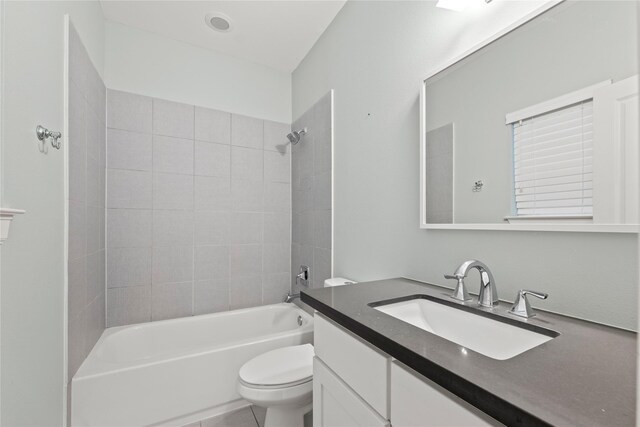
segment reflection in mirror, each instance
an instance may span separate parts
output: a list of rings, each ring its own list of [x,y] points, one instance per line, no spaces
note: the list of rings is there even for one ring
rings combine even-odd
[[[637,3],[626,1],[573,1],[561,3],[426,80],[424,91],[424,122],[421,165],[423,226],[430,224],[506,224],[511,222],[533,224],[638,224],[638,86]]]

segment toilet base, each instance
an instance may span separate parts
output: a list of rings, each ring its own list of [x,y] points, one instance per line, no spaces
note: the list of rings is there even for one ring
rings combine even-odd
[[[310,404],[297,408],[289,406],[273,406],[267,407],[265,422],[264,427],[304,427],[304,415],[312,410],[312,404]]]

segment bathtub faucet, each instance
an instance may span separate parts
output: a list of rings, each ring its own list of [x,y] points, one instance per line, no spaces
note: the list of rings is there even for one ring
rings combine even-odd
[[[292,294],[289,292],[285,298],[284,301],[286,303],[292,303],[294,299],[299,298],[300,298],[300,293]]]

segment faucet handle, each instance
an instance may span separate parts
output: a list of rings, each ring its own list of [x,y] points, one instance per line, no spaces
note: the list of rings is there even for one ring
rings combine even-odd
[[[516,300],[511,308],[510,307],[509,313],[518,316],[526,318],[534,317],[536,315],[529,303],[527,299],[527,295],[531,295],[537,298],[542,299],[547,299],[549,295],[545,293],[529,290],[519,290]]]
[[[446,274],[443,276],[447,279],[457,280],[457,284],[455,289],[451,297],[452,298],[461,301],[467,301],[471,300],[471,298],[467,291],[464,281],[464,275],[457,274],[451,275]]]

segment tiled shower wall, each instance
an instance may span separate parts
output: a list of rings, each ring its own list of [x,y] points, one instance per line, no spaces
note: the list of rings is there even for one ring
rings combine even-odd
[[[279,153],[275,146],[285,143],[289,125],[117,91],[109,89],[107,105],[107,192],[107,325],[114,326],[180,317],[279,302],[289,291],[291,216],[290,153]]]
[[[332,152],[332,92],[329,92],[294,122],[292,128],[298,130],[307,127],[307,133],[292,150],[292,183],[293,187],[292,200],[293,217],[292,238],[292,289],[296,292],[300,291],[295,279],[301,265],[310,267],[310,287],[323,287],[325,279],[332,276]]]
[[[106,89],[91,61],[76,31],[71,24],[69,34],[69,99],[68,110],[69,114],[68,157],[69,182],[68,276],[68,382],[70,380],[95,344],[105,327],[105,171],[106,153],[105,128]]]

